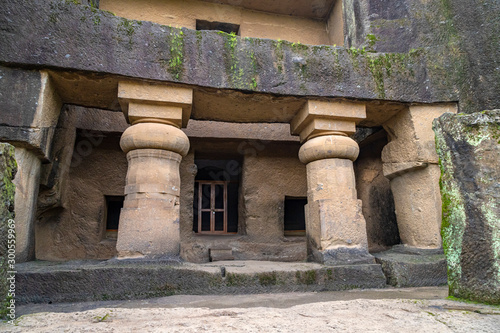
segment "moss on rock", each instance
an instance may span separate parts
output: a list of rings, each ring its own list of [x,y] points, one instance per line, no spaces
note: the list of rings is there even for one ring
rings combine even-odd
[[[443,245],[448,264],[448,283],[451,296],[493,304],[500,304],[500,192],[498,188],[500,177],[498,162],[500,158],[500,144],[498,138],[500,123],[500,109],[467,115],[461,114],[456,115],[446,114],[434,121],[434,130],[436,134],[436,144],[442,174],[440,182],[443,206],[443,218],[442,229]]]
[[[11,297],[8,296],[7,271],[11,270],[8,266],[7,257],[8,235],[8,224],[9,220],[14,219],[14,204],[15,186],[12,181],[14,179],[17,169],[17,165],[14,156],[14,147],[5,143],[0,143],[0,319],[6,319],[7,310],[6,307]]]

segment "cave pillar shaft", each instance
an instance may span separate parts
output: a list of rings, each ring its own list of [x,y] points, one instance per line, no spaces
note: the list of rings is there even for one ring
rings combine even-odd
[[[382,151],[382,159],[384,176],[390,180],[396,211],[397,222],[401,240],[404,245],[417,248],[438,249],[443,245],[440,234],[442,212],[441,198],[439,185],[440,171],[435,145],[435,137],[432,128],[432,121],[446,112],[457,113],[456,104],[436,104],[434,105],[412,105],[401,111],[382,125],[388,134],[389,142]]]
[[[118,96],[123,112],[131,126],[123,132],[120,142],[121,149],[127,154],[128,168],[126,179],[124,206],[121,211],[118,231],[117,250],[119,258],[131,258],[138,257],[161,258],[175,257],[179,255],[180,245],[179,216],[180,179],[179,168],[181,160],[189,151],[189,140],[180,128],[187,125],[191,110],[192,100],[192,89],[143,83],[119,82]]]
[[[332,265],[370,263],[374,263],[373,257],[368,253],[367,244],[366,224],[361,209],[361,201],[357,199],[353,162],[359,154],[359,146],[347,135],[355,133],[357,123],[366,117],[365,104],[342,101],[318,101],[310,100],[291,122],[292,134],[300,135],[302,146],[299,152],[299,159],[306,165],[308,194],[308,202],[305,209],[307,244],[309,260]]]

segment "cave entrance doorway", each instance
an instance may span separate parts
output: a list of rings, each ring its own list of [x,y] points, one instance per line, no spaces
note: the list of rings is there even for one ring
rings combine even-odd
[[[239,178],[241,171],[241,162],[237,160],[221,159],[195,159],[198,170],[195,180],[193,211],[193,232],[201,234],[212,234],[217,235],[238,233],[238,207],[239,185]]]
[[[223,181],[198,181],[198,233],[210,233],[214,234],[221,233],[227,233],[227,182]]]

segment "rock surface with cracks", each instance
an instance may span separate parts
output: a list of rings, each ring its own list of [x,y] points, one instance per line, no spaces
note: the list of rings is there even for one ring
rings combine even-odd
[[[500,305],[500,170],[497,165],[500,160],[500,110],[494,110],[465,115],[445,114],[434,121],[434,130],[436,134],[436,143],[442,173],[441,180],[441,187],[443,206],[443,223],[442,228],[443,244],[448,264],[448,280],[450,295],[472,300]]]

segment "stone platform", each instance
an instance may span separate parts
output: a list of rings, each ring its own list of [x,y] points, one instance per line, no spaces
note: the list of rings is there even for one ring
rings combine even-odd
[[[446,271],[440,272],[441,263],[436,267],[432,265],[415,263],[410,266],[406,256],[410,255],[387,251],[377,255],[377,259],[381,264],[365,264],[338,266],[329,266],[307,262],[233,261],[220,261],[202,264],[188,263],[176,260],[123,260],[54,262],[36,261],[18,264],[16,277],[17,285],[16,299],[18,304],[137,299],[175,295],[241,294],[291,292],[332,291],[372,288],[385,288],[389,284],[400,287],[414,285],[425,286],[441,285],[446,283]],[[429,279],[424,276],[437,277]]]
[[[16,299],[18,304],[127,299],[134,299],[183,294],[244,294],[274,292],[313,291],[327,291],[346,290],[358,288],[382,288],[386,286],[386,280],[380,265],[372,264],[341,266],[325,266],[314,263],[297,263],[254,261],[224,261],[202,264],[196,264],[171,261],[127,261],[110,260],[106,261],[76,261],[61,263],[35,261],[17,265],[17,285]]]

